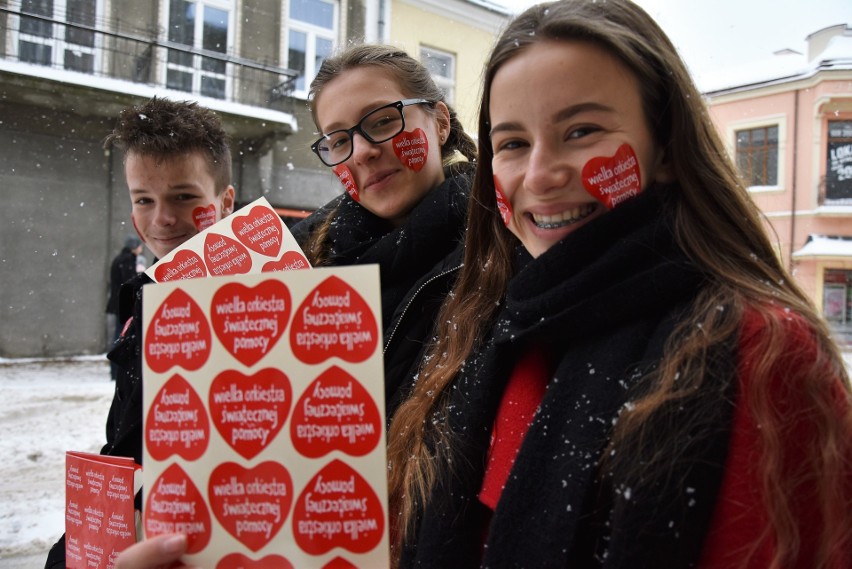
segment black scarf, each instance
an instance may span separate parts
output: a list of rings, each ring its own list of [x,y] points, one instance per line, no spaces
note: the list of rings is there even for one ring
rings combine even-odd
[[[453,251],[463,237],[470,184],[471,165],[463,164],[447,170],[448,175],[444,182],[429,192],[414,208],[403,225],[395,228],[389,223],[368,211],[345,194],[339,199],[334,221],[329,232],[329,265],[358,265],[375,263],[380,266],[382,294],[383,329],[387,328],[397,307],[413,285],[436,264]],[[294,227],[294,236],[301,231]]]
[[[648,386],[644,379],[663,355],[665,342],[707,280],[675,246],[664,203],[665,188],[653,188],[572,234],[535,260],[530,260],[511,281],[505,303],[483,348],[471,357],[449,391],[448,417],[435,419],[453,432],[457,443],[452,475],[442,477],[428,508],[420,515],[417,536],[404,553],[402,566],[437,567],[609,567],[613,568],[690,567],[697,561],[714,506],[727,449],[733,382],[732,347],[719,345],[705,389],[668,415],[672,423],[654,427],[661,436],[684,441],[665,469],[644,480],[619,470],[602,476],[599,464],[620,410]],[[481,533],[488,517],[478,498],[493,420],[509,374],[527,345],[542,344],[553,357],[553,376],[518,455],[490,524],[484,550]]]

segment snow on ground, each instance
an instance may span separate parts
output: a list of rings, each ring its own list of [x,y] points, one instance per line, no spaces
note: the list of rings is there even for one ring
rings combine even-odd
[[[64,462],[67,449],[97,453],[105,442],[104,427],[115,384],[109,379],[109,367],[104,355],[66,360],[0,360],[0,486],[0,569],[43,567],[48,550],[64,531]]]

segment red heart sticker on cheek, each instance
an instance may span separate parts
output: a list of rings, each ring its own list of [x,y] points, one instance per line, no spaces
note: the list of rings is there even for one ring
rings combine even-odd
[[[351,456],[362,456],[368,454],[378,445],[383,425],[377,406],[363,385],[343,369],[333,365],[306,388],[296,405],[290,428],[294,448],[302,455],[311,458],[318,458],[338,449]]]
[[[332,276],[321,283],[309,294],[296,311],[291,328],[290,341],[293,353],[301,361],[308,364],[317,364],[335,356],[352,363],[358,363],[367,359],[376,349],[379,337],[376,318],[365,301],[356,291],[340,278]]]
[[[295,251],[289,251],[284,253],[280,259],[276,261],[270,261],[263,265],[262,272],[270,272],[294,270],[306,269],[310,268],[310,264],[306,258],[301,254]]]
[[[608,157],[597,157],[588,161],[583,168],[582,173],[583,185],[589,193],[609,209],[613,209],[618,204],[641,192],[641,174],[638,160],[631,146],[626,143],[619,147],[614,156]]]
[[[292,527],[296,543],[309,555],[322,555],[337,546],[356,554],[368,552],[377,546],[383,537],[385,514],[376,493],[361,475],[342,461],[335,459],[318,472],[306,485],[294,506]]]
[[[231,224],[233,230],[240,242],[252,250],[260,254],[272,257],[277,257],[281,248],[282,222],[280,217],[270,208],[263,206],[255,206],[247,215],[234,218]]]
[[[284,283],[273,279],[259,283],[253,289],[237,283],[226,284],[216,291],[211,302],[211,322],[216,335],[227,351],[246,366],[252,366],[267,354],[274,346],[284,332],[288,322],[291,309],[291,298],[289,290]]]
[[[214,515],[223,527],[235,538],[253,551],[257,551],[266,545],[278,532],[283,525],[289,514],[292,501],[292,479],[286,468],[278,462],[267,461],[248,469],[234,462],[225,462],[216,467],[211,474],[209,481],[208,494]]]
[[[211,518],[201,494],[183,469],[177,464],[172,464],[157,479],[148,493],[144,514],[145,537],[154,537],[158,535],[174,533],[186,534],[188,543],[187,554],[197,553],[206,547],[211,538]]]
[[[239,553],[232,553],[221,559],[217,564],[215,569],[293,569],[293,565],[285,558],[279,555],[272,554],[257,560],[253,560]]]
[[[206,263],[211,276],[231,275],[248,273],[252,265],[248,250],[239,242],[229,237],[215,233],[209,233],[205,239],[204,252]]]
[[[351,171],[348,166],[342,164],[335,166],[332,170],[337,176],[346,191],[355,202],[360,202],[360,197],[358,189]]]
[[[190,371],[198,370],[208,359],[211,349],[211,336],[210,327],[199,306],[183,289],[176,289],[165,299],[152,318],[146,330],[145,339],[145,362],[156,373],[164,373],[174,366],[179,366]]]
[[[216,222],[216,208],[214,204],[211,204],[206,207],[199,207],[194,209],[192,213],[193,218],[196,228],[201,231],[215,224]]]
[[[203,260],[194,252],[190,250],[181,250],[175,253],[171,260],[158,263],[155,269],[155,277],[158,282],[166,282],[174,280],[181,280],[194,278],[205,277],[207,273]]]
[[[428,140],[425,133],[422,129],[418,128],[411,132],[405,131],[394,137],[392,141],[394,152],[402,164],[406,167],[418,173],[425,165],[428,154]]]
[[[213,421],[222,438],[239,454],[247,459],[253,458],[271,443],[278,434],[287,418],[292,401],[292,391],[290,381],[284,373],[274,368],[268,368],[257,371],[252,377],[235,370],[226,370],[215,377],[210,388],[209,399],[210,410]]]
[[[510,203],[506,197],[501,185],[495,175],[494,177],[494,182],[497,204],[499,212],[505,226],[509,228],[512,214],[512,208]]]
[[[163,461],[175,454],[181,456],[188,461],[198,460],[208,447],[210,429],[208,417],[201,399],[189,383],[182,377],[176,374],[166,382],[155,396],[145,421],[145,445],[150,455],[157,461]]]

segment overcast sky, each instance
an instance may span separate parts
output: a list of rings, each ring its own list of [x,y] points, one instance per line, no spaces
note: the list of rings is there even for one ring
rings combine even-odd
[[[639,4],[659,23],[677,47],[702,90],[714,86],[720,76],[732,67],[757,63],[779,57],[772,55],[775,51],[788,48],[805,53],[807,35],[825,27],[840,24],[852,25],[852,0],[637,0]],[[538,2],[528,0],[492,0],[515,11],[519,11]]]

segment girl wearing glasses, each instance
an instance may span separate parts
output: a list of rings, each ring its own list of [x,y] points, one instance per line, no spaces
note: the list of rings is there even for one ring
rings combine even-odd
[[[357,45],[325,60],[311,86],[312,115],[321,136],[310,148],[338,176],[345,191],[337,198],[291,229],[313,266],[378,263],[380,267],[383,322],[386,342],[385,361],[387,395],[392,394],[399,380],[406,375],[422,349],[422,339],[430,333],[435,314],[460,264],[459,258],[446,258],[462,240],[470,185],[476,148],[423,64],[399,49],[380,45]]]
[[[480,151],[465,242],[465,263],[438,319],[436,338],[407,400],[396,410],[389,432],[390,496],[398,567],[659,568],[847,568],[852,566],[852,417],[848,376],[826,326],[780,261],[675,48],[647,14],[627,0],[568,0],[532,7],[508,25],[487,63],[479,123]]]

